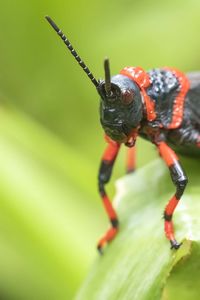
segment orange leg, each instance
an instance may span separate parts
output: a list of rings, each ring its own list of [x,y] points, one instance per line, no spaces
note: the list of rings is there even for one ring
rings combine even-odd
[[[164,215],[165,225],[164,223],[165,234],[167,238],[170,242],[171,244],[171,248],[177,249],[179,248],[181,244],[176,241],[174,234],[173,224],[172,219],[174,211],[183,193],[187,183],[187,178],[179,162],[178,158],[172,149],[164,142],[160,142],[157,146],[158,149],[161,156],[169,168],[172,180],[176,187],[176,191],[174,195],[169,201],[166,207],[165,208]]]
[[[110,221],[111,225],[111,227],[104,235],[100,240],[97,246],[98,251],[102,254],[103,253],[102,248],[109,242],[114,238],[118,231],[118,228],[119,224],[117,215],[108,196],[107,195],[104,185],[109,182],[111,176],[114,163],[120,148],[120,144],[116,143],[108,138],[107,137],[108,145],[103,155],[99,171],[99,177],[98,175],[99,185],[99,190],[105,209]]]
[[[134,146],[135,147],[128,148],[127,152],[126,163],[126,172],[129,173],[134,172],[136,168],[136,147]]]

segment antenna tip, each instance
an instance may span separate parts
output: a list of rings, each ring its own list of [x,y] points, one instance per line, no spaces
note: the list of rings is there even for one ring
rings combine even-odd
[[[45,15],[45,19],[48,21],[52,20],[51,19],[48,15]]]
[[[107,58],[106,56],[104,59],[104,68],[109,69],[109,64],[110,66],[109,60],[108,56]]]
[[[59,30],[58,26],[57,26],[51,18],[47,15],[46,14],[45,18],[54,29],[57,33]]]

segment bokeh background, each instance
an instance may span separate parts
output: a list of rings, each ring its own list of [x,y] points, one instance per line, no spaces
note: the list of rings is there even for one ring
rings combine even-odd
[[[103,60],[106,55],[110,58],[112,74],[116,74],[126,65],[139,65],[146,69],[162,66],[174,66],[184,71],[200,69],[200,42],[199,38],[200,20],[200,2],[196,0],[141,1],[131,0],[72,1],[32,0],[0,0],[0,300],[11,300],[51,300],[72,299],[87,273],[92,262],[97,255],[95,245],[101,234],[106,230],[108,223],[97,192],[97,172],[100,158],[105,145],[102,130],[99,123],[98,106],[98,96],[93,86],[45,20],[44,15],[49,14],[68,36],[74,46],[97,78],[103,78]],[[153,147],[144,141],[138,140],[138,168],[157,156]],[[109,188],[110,194],[114,195],[114,180],[124,174],[125,150],[122,150],[115,169],[113,178]]]

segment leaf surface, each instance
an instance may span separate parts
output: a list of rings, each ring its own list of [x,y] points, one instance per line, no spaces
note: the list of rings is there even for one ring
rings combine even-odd
[[[200,260],[200,222],[199,218],[200,208],[199,194],[200,196],[199,175],[199,161],[190,159],[183,162],[187,171],[190,183],[174,215],[174,220],[177,240],[183,242],[182,246],[178,251],[170,250],[169,243],[166,239],[163,232],[163,218],[162,218],[164,207],[168,200],[174,192],[174,188],[170,180],[167,168],[161,160],[157,160],[132,175],[128,175],[117,182],[117,189],[115,202],[121,223],[120,232],[115,240],[106,248],[103,256],[97,258],[88,276],[76,298],[78,300],[136,300],[144,300],[171,299],[180,299],[175,297],[170,296],[174,294],[177,296],[185,282],[189,282],[192,286],[188,292],[189,297],[184,299],[197,299],[192,297],[193,293],[192,288],[195,284],[196,294],[200,293],[200,285],[197,285],[197,278],[200,278],[200,268],[196,267],[195,262]],[[181,270],[185,269],[184,276],[177,266],[181,263]],[[196,277],[196,281],[190,280]],[[175,284],[179,281],[179,285]]]

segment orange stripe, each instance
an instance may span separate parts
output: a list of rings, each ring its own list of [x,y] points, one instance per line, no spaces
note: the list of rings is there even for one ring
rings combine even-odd
[[[167,127],[167,128],[172,129],[178,128],[181,124],[183,119],[184,107],[185,98],[188,91],[190,87],[190,84],[188,79],[185,75],[185,74],[176,69],[165,67],[164,69],[171,71],[176,77],[178,80],[180,84],[180,90],[174,101],[173,111],[172,114],[172,118],[171,122]]]
[[[177,196],[173,196],[167,205],[165,209],[165,213],[168,215],[172,215],[179,201],[180,200],[175,197]]]
[[[103,160],[109,161],[109,162],[114,160],[116,157],[119,150],[119,146],[117,145],[109,144],[105,150],[103,154],[102,159]]]
[[[120,144],[116,142],[111,139],[106,135],[105,134],[105,139],[108,144],[108,145],[105,150],[102,157],[102,160],[105,160],[109,162],[113,161],[116,157],[119,151],[120,145]]]
[[[141,93],[142,93],[146,108],[147,118],[148,121],[152,121],[156,119],[155,104],[147,94],[145,90],[146,89],[141,89]]]
[[[174,164],[178,161],[178,158],[173,150],[164,142],[160,142],[157,146],[159,150],[159,152],[161,156],[164,160],[166,162],[167,166],[170,166]]]
[[[145,106],[147,115],[147,119],[148,121],[152,121],[156,119],[155,104],[153,100],[147,95],[145,88],[149,87],[151,84],[150,78],[148,74],[140,67],[126,67],[120,71],[120,75],[121,74],[128,77],[135,82],[136,82],[139,87],[145,103]]]
[[[164,227],[165,231],[165,232],[167,239],[172,240],[176,239],[174,237],[174,232],[173,225],[171,221],[165,221]]]
[[[110,219],[116,219],[117,217],[117,215],[107,195],[103,196],[103,202],[106,210],[108,214]]]
[[[110,228],[107,232],[105,237],[107,241],[111,241],[116,235],[118,231],[118,229],[116,228]]]
[[[113,227],[109,229],[106,233],[101,239],[98,244],[98,247],[102,248],[105,244],[113,239],[114,239],[114,238],[116,235],[118,231],[118,229],[117,228],[113,228]]]

